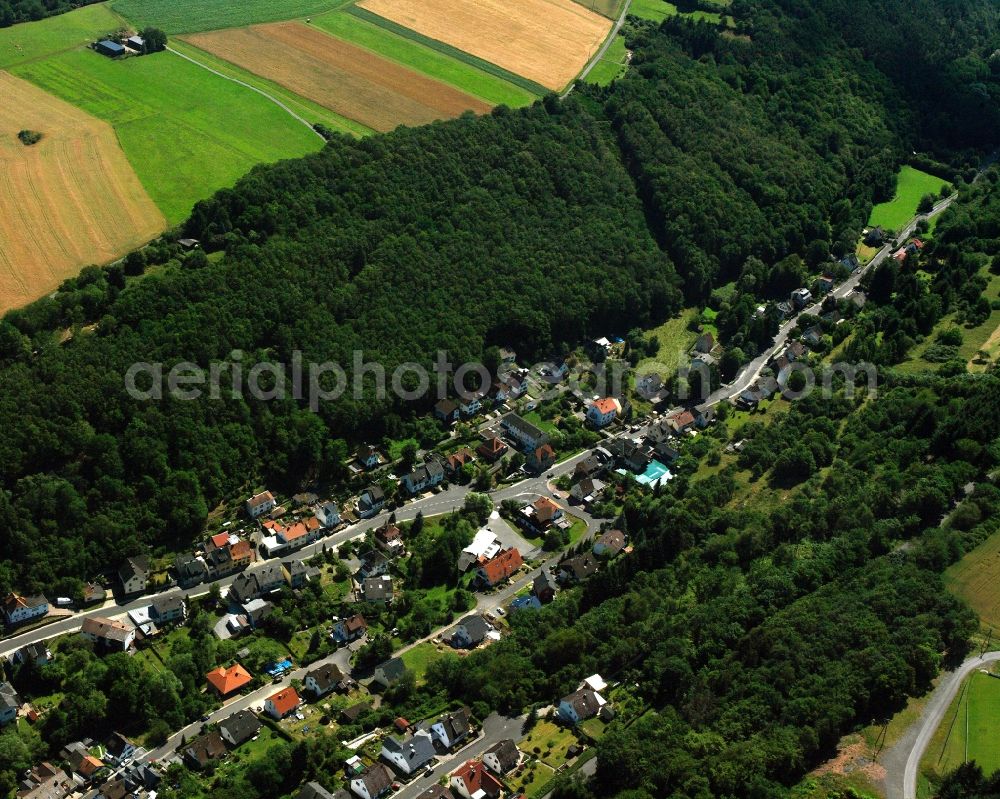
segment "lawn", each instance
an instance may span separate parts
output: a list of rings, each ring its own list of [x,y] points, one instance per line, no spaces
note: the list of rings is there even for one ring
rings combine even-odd
[[[547,720],[540,720],[528,734],[521,741],[518,746],[521,751],[539,757],[542,761],[553,769],[557,769],[566,762],[566,752],[569,746],[577,743],[576,735],[573,731]]]
[[[644,331],[646,338],[657,337],[660,346],[656,355],[641,360],[636,368],[637,374],[656,372],[665,378],[676,372],[681,357],[686,355],[695,342],[698,334],[689,329],[690,324],[698,317],[699,311],[695,308],[689,308],[684,310],[677,316],[667,320],[658,327]]]
[[[542,418],[539,412],[536,410],[523,415],[525,420],[551,435],[557,433],[558,429],[553,422]]]
[[[341,39],[379,54],[384,57],[462,90],[495,105],[503,104],[513,107],[530,105],[538,96],[524,88],[402,35],[352,14],[335,11],[312,19],[313,25]]]
[[[1000,628],[1000,534],[994,534],[947,569],[944,574],[945,586],[954,594],[965,601],[978,615],[983,626]]]
[[[702,11],[684,12],[680,11],[675,4],[661,0],[632,0],[629,10],[629,14],[640,18],[659,22],[669,16],[682,15],[691,19],[708,21],[714,24],[719,24],[723,18],[718,13]],[[726,21],[731,25],[731,20]]]
[[[896,193],[893,200],[873,206],[868,225],[880,226],[888,230],[896,231],[903,227],[915,214],[921,198],[927,194],[938,195],[941,189],[947,182],[942,179],[908,166],[903,166],[897,177]]]
[[[616,35],[606,53],[591,71],[587,77],[587,81],[600,85],[606,85],[622,75],[626,69],[626,60],[627,52],[624,37],[620,35]]]
[[[430,642],[424,642],[410,649],[400,655],[407,669],[413,672],[418,684],[422,683],[428,667],[434,662],[453,655],[443,647],[439,649],[436,645]]]
[[[138,26],[153,25],[161,28],[169,34],[197,32],[305,17],[338,8],[346,4],[350,0],[244,0],[237,2],[230,0],[116,0],[112,5],[113,10]]]
[[[520,776],[508,776],[507,781],[514,792],[523,794],[529,799],[535,799],[540,793],[555,776],[554,770],[544,763],[536,760],[526,766]]]
[[[105,3],[84,7],[39,21],[20,24],[0,29],[0,68],[5,69],[89,44],[102,34],[116,29],[122,25],[121,20],[110,11]]]
[[[952,770],[967,760],[975,760],[988,775],[1000,767],[1000,737],[997,733],[1000,716],[1000,679],[975,671],[966,681],[962,689],[953,701],[929,745],[921,765],[921,772],[943,774]]]
[[[321,148],[323,141],[305,126],[266,99],[245,88],[221,79],[169,52],[114,62],[85,49],[18,66],[15,73],[113,125],[123,148],[147,191],[172,225],[187,217],[194,203],[235,182],[258,163],[305,155]]]
[[[412,444],[416,447],[420,447],[420,442],[413,438],[402,438],[397,441],[394,440],[389,443],[389,461],[396,461],[403,457],[403,448],[408,444]]]

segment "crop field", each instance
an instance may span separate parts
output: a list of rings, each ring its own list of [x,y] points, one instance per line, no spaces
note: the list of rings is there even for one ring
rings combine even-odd
[[[259,94],[220,78],[170,52],[113,62],[88,50],[77,50],[16,68],[17,74],[86,111],[113,124],[119,140],[147,191],[172,225],[187,217],[194,203],[235,182],[257,164],[303,155],[321,149],[323,142],[315,133]]]
[[[305,17],[328,11],[345,5],[351,0],[115,0],[112,6],[113,10],[138,26],[155,25],[170,34],[190,33]]]
[[[978,614],[984,627],[995,627],[1000,633],[1000,534],[992,536],[962,557],[959,561],[948,568],[944,575],[945,583],[950,591],[965,601]]]
[[[386,58],[448,84],[494,105],[504,104],[513,107],[529,105],[538,97],[535,93],[508,80],[380,26],[357,15],[337,11],[314,18],[311,24],[338,38],[379,54]]]
[[[581,6],[610,19],[616,19],[620,13],[624,0],[574,0]]]
[[[186,38],[191,44],[263,76],[305,97],[375,130],[387,131],[401,124],[422,124],[459,115],[468,109],[483,114],[490,109],[489,104],[368,51],[302,24],[291,22],[199,34]]]
[[[84,265],[104,263],[158,235],[165,225],[164,218],[147,194],[117,142],[111,126],[5,72],[0,74],[0,171],[0,312],[27,303],[56,288],[62,280],[76,274]],[[17,138],[18,131],[27,129],[43,133],[41,141],[28,147]]]
[[[526,0],[513,4],[497,0],[361,0],[360,7],[432,39],[440,41],[554,90],[563,88],[575,77],[600,46],[611,28],[611,21],[570,0]]]
[[[929,745],[922,764],[923,770],[942,774],[954,769],[968,760],[975,760],[982,768],[985,773],[990,774],[1000,767],[1000,736],[997,731],[1000,720],[1000,678],[974,671],[950,706]]]
[[[24,23],[0,29],[0,69],[4,69],[23,63],[86,45],[94,40],[100,34],[114,30],[121,26],[121,21],[103,4],[87,6],[35,22]]]
[[[890,201],[873,206],[868,224],[880,226],[888,230],[896,231],[903,227],[914,215],[921,198],[926,194],[938,194],[947,181],[909,166],[903,166],[899,172],[895,197]]]

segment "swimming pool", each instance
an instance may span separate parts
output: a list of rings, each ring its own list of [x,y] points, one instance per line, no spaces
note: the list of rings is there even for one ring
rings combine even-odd
[[[671,480],[673,476],[665,465],[656,460],[652,460],[643,474],[637,476],[637,481],[644,485],[654,486],[661,480],[666,481]]]

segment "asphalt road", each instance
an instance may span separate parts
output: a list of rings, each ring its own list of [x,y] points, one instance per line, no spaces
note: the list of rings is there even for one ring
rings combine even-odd
[[[886,799],[916,799],[917,780],[919,765],[934,734],[966,677],[976,670],[1000,659],[1000,650],[987,653],[981,657],[977,655],[969,658],[956,669],[943,675],[919,717],[892,749],[887,751],[880,761],[886,770],[885,787]]]

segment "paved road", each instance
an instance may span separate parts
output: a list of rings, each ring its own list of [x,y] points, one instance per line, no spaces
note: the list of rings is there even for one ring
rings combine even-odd
[[[783,349],[787,342],[791,331],[797,323],[799,314],[819,315],[823,304],[820,302],[804,309],[781,326],[772,346],[746,365],[735,379],[712,393],[706,401],[711,406],[737,396],[751,386],[758,378],[765,365]],[[852,292],[865,274],[879,265],[891,254],[892,249],[888,244],[879,250],[868,264],[855,272],[846,280],[831,292],[835,298],[842,299]],[[897,235],[897,240],[902,241],[914,232],[919,221],[925,218],[929,219],[943,212],[956,198],[958,194],[954,194],[938,202],[930,212],[916,215]]]
[[[981,657],[977,655],[969,658],[956,669],[943,675],[918,719],[903,736],[897,744],[882,757],[882,764],[887,770],[885,781],[886,799],[916,799],[916,790],[919,765],[934,734],[965,678],[978,669],[992,662],[1000,661],[1000,651],[992,651]]]

